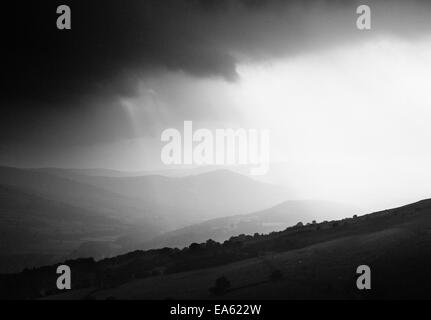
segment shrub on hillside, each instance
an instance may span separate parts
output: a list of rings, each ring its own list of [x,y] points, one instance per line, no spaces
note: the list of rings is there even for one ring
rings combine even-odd
[[[283,275],[281,271],[277,269],[277,270],[272,271],[270,275],[270,280],[275,281],[279,280],[283,278]]]
[[[215,282],[215,286],[209,289],[212,294],[219,295],[226,293],[229,289],[231,285],[229,280],[224,276],[217,278]]]

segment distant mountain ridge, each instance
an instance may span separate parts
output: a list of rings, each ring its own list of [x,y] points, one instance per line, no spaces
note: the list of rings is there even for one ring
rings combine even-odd
[[[43,255],[54,252],[58,255],[75,257],[88,256],[99,258],[121,253],[166,232],[220,216],[251,212],[283,201],[287,195],[282,189],[255,181],[239,174],[228,171],[218,171],[184,177],[169,177],[153,175],[138,177],[109,177],[86,175],[81,171],[58,169],[21,169],[9,167],[0,167],[0,186],[4,191],[0,200],[0,221],[7,221],[0,230],[6,231],[3,236],[4,243],[20,242],[19,253],[22,257],[22,265],[29,266],[27,256]],[[8,263],[10,252],[3,256],[5,269]],[[103,236],[97,225],[93,221],[99,218],[100,226],[104,231]],[[65,242],[64,230],[68,230],[69,243]],[[39,225],[41,221],[47,225],[42,233]],[[20,257],[15,256],[15,266],[20,265]],[[38,241],[31,242],[33,234],[38,234]],[[28,227],[17,230],[17,226],[23,224]],[[69,217],[71,212],[75,212],[76,219]],[[49,237],[56,241],[47,243]],[[107,221],[117,221],[113,225]],[[0,260],[2,253],[0,244]],[[99,172],[105,172],[102,168]]]
[[[197,175],[209,172],[223,170],[229,170],[237,173],[244,174],[250,170],[247,166],[246,168],[235,166],[197,166],[199,167],[181,168],[173,168],[162,170],[163,169],[155,170],[129,171],[124,171],[111,169],[93,168],[86,169],[70,168],[42,167],[44,168],[34,168],[30,169],[33,170],[65,177],[72,177],[77,175],[86,176],[120,177],[138,177],[154,175],[169,177],[184,177],[192,175]]]
[[[172,230],[197,222],[224,216],[242,214],[264,209],[287,200],[290,196],[284,188],[256,181],[250,178],[228,170],[218,170],[181,177],[171,177],[156,175],[150,175],[134,177],[114,177],[75,175],[69,175],[68,179],[83,183],[130,198],[141,200],[154,206],[159,206],[164,210],[163,215],[175,222]]]

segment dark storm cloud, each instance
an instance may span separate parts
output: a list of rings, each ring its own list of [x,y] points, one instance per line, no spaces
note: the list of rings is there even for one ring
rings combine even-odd
[[[10,4],[2,4],[1,39],[0,142],[3,146],[36,145],[41,143],[70,144],[108,142],[131,134],[123,112],[115,103],[117,97],[136,95],[139,81],[154,74],[169,71],[181,71],[197,78],[217,77],[231,82],[239,80],[236,67],[239,62],[269,60],[273,58],[286,57],[369,37],[385,32],[409,38],[429,33],[430,17],[430,4],[424,0],[418,1],[296,0],[292,1],[224,0],[43,0],[39,1],[15,1]],[[373,10],[373,31],[360,33],[355,26],[357,5],[369,2]],[[72,30],[62,31],[56,29],[56,7],[62,4],[68,4],[72,10]],[[213,118],[212,110],[205,109],[209,120]]]
[[[19,99],[39,100],[48,103],[63,103],[69,99],[104,92],[113,92],[124,95],[130,94],[133,88],[129,83],[145,72],[160,69],[182,70],[198,76],[219,75],[231,80],[235,78],[234,59],[229,54],[211,43],[211,31],[198,23],[197,19],[222,9],[222,5],[212,1],[204,4],[194,1],[143,1],[131,0],[124,2],[110,0],[72,1],[45,1],[31,1],[28,5],[14,5],[9,11],[14,17],[8,21],[6,38],[9,38],[4,49],[4,77],[2,83],[3,96],[12,100]],[[72,8],[72,31],[58,31],[55,26],[57,5],[66,3]]]
[[[111,93],[123,95],[132,94],[137,80],[145,73],[163,70],[180,70],[199,77],[220,77],[233,82],[237,77],[235,66],[239,59],[261,59],[309,50],[320,46],[339,42],[359,35],[353,34],[356,5],[368,1],[316,1],[200,0],[130,0],[122,2],[117,0],[79,0],[72,1],[45,0],[16,5],[8,9],[2,9],[10,19],[3,20],[3,55],[2,97],[10,101],[25,99],[34,102],[62,104],[78,98],[85,99],[87,95],[93,95]],[[56,14],[55,10],[58,4],[68,4],[72,9],[72,31],[60,31],[55,28]],[[374,6],[381,4],[389,8],[394,1],[371,1]],[[421,10],[426,2],[420,1],[410,5]]]

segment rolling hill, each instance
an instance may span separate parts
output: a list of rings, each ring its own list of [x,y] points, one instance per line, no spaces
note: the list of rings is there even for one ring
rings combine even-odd
[[[163,209],[158,212],[171,221],[175,221],[175,226],[171,229],[176,229],[194,223],[225,216],[243,214],[265,209],[286,200],[289,196],[286,190],[277,186],[259,182],[237,173],[227,170],[218,170],[181,177],[170,177],[158,175],[150,175],[134,177],[120,177],[90,176],[68,172],[68,178],[92,186],[133,199],[137,199]],[[60,174],[64,175],[64,170]],[[166,208],[171,208],[171,211]]]
[[[15,271],[49,262],[54,251],[56,257],[65,257],[69,258],[86,257],[102,258],[125,252],[157,236],[169,231],[221,215],[227,215],[253,211],[267,205],[273,205],[285,197],[284,191],[273,186],[260,183],[246,177],[227,171],[220,171],[178,178],[158,176],[130,177],[111,177],[97,176],[93,174],[110,172],[101,169],[88,171],[89,175],[85,175],[86,170],[42,169],[22,169],[7,167],[0,167],[0,220],[5,221],[2,226],[4,246],[0,246],[0,258],[3,262],[0,271]],[[20,245],[13,255],[7,251],[13,242]],[[65,233],[72,240],[68,242],[64,241]],[[37,234],[38,241],[32,241]],[[103,237],[100,230],[104,230]]]
[[[33,267],[52,263],[63,260],[68,256],[68,252],[74,250],[90,239],[114,239],[131,228],[132,226],[98,212],[76,207],[52,200],[48,200],[39,196],[10,187],[0,186],[0,272],[10,272],[20,270],[26,267]],[[101,249],[97,257],[102,258],[119,252],[117,251],[108,252]]]
[[[91,210],[95,210],[110,216],[121,216],[125,219],[132,218],[151,218],[156,219],[157,215],[147,210],[142,210],[143,202],[136,199],[126,197],[107,190],[74,180],[40,172],[36,170],[5,167],[0,167],[0,185],[12,187],[52,200]]]
[[[431,199],[409,205],[362,216],[305,225],[299,225],[265,235],[242,235],[221,243],[210,241],[199,244],[193,244],[183,250],[166,248],[157,250],[137,251],[97,262],[86,259],[65,262],[74,270],[75,288],[70,292],[59,294],[55,287],[55,266],[41,268],[13,276],[0,276],[0,297],[45,297],[51,299],[290,299],[387,299],[414,298],[431,299],[431,280],[429,271],[431,267]],[[369,265],[372,271],[372,291],[359,291],[356,287],[356,268],[360,265]],[[222,276],[231,284],[215,290],[216,279]]]

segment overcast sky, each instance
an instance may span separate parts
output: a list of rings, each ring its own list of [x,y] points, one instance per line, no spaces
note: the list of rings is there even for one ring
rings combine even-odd
[[[301,197],[335,198],[375,208],[430,196],[431,173],[426,169],[431,159],[430,95],[431,51],[431,4],[427,1],[264,1],[250,0],[136,1],[45,1],[14,4],[6,9],[8,18],[2,20],[2,61],[0,136],[0,160],[2,164],[20,166],[99,167],[133,171],[163,168],[160,159],[160,133],[170,127],[180,128],[184,120],[192,120],[197,127],[213,128],[240,127],[269,129],[271,133],[271,159],[275,164],[267,179],[293,187]],[[60,31],[55,28],[56,8],[60,4],[69,4],[72,10],[72,31]],[[372,11],[372,31],[359,31],[356,27],[356,7],[361,4],[370,4]]]

